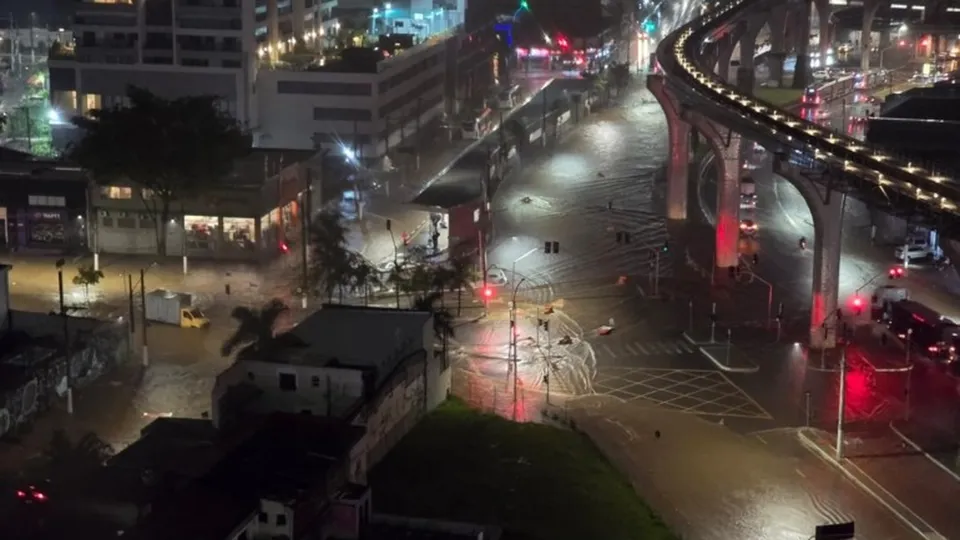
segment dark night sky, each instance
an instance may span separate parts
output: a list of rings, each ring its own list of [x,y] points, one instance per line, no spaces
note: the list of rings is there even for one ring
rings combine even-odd
[[[73,0],[0,0],[0,16],[6,18],[11,12],[19,26],[26,26],[30,12],[35,12],[40,26],[56,27],[65,24],[67,17],[66,17]],[[0,24],[7,25],[6,19]]]

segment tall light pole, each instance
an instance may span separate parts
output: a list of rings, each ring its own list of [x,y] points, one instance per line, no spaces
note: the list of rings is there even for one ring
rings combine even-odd
[[[392,271],[395,275],[400,271],[399,264],[399,256],[398,247],[392,229],[392,221],[388,218],[386,221],[386,228],[390,234],[394,252],[394,265]],[[400,291],[399,284],[396,279],[394,284],[396,303],[396,309],[400,310]]]
[[[70,415],[74,413],[71,373],[72,369],[70,340],[69,327],[69,320],[65,304],[64,295],[63,268],[65,265],[65,259],[58,259],[55,264],[58,274],[59,314],[62,320],[62,326],[64,345],[65,375],[66,383],[67,411]],[[47,377],[49,378],[49,369]]]
[[[840,359],[839,382],[838,417],[836,431],[836,461],[842,461],[844,456],[843,447],[843,429],[845,413],[846,391],[846,383],[845,379],[847,371],[846,362],[846,348],[842,346]]]
[[[515,308],[518,291],[521,285],[527,278],[522,278],[515,286],[511,300],[510,321],[510,348],[512,355],[512,362],[514,375],[513,386],[513,420],[517,421],[518,395],[518,366],[516,313]]]

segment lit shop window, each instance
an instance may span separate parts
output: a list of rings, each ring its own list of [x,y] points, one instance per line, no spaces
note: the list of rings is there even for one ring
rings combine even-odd
[[[223,217],[224,241],[231,244],[245,249],[249,249],[253,247],[255,243],[255,218]]]
[[[218,216],[206,216],[186,215],[184,218],[184,227],[186,235],[186,244],[189,249],[215,250],[218,238]]]
[[[100,191],[102,197],[110,199],[132,199],[133,194],[133,190],[131,187],[115,186],[103,186]]]

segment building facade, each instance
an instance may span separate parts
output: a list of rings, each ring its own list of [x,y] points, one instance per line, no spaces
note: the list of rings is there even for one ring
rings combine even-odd
[[[168,98],[205,94],[220,96],[222,108],[233,114],[242,125],[255,125],[255,108],[251,101],[251,89],[255,75],[254,0],[88,0],[80,0],[73,5],[73,43],[61,43],[51,48],[49,60],[51,105],[65,117],[125,103],[127,87],[132,85],[146,88],[158,95]],[[54,144],[61,147],[79,135],[70,124],[61,124],[53,127]]]
[[[21,163],[0,163],[0,243],[0,249],[19,250],[34,250],[58,253],[86,251],[88,243],[88,182],[79,169],[50,162],[28,161]]]
[[[90,248],[97,253],[157,254],[160,234],[166,242],[164,255],[221,259],[255,260],[272,257],[287,251],[300,242],[303,200],[308,181],[314,186],[314,205],[319,204],[320,180],[318,168],[310,158],[314,152],[280,151],[259,151],[237,164],[236,169],[245,173],[226,179],[222,185],[184,201],[173,201],[166,223],[158,225],[157,221],[161,214],[161,203],[152,197],[149,191],[121,184],[93,186],[90,198],[93,222],[90,237]]]

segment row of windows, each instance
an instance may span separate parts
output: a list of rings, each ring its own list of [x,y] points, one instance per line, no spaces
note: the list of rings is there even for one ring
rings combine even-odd
[[[392,76],[385,80],[380,82],[378,86],[379,94],[383,95],[390,90],[439,65],[443,53],[437,53]]]
[[[395,112],[408,104],[421,98],[426,99],[439,92],[443,84],[443,74],[438,74],[424,81],[406,93],[392,100],[384,106],[380,107],[378,113],[381,118],[386,118]]]
[[[66,198],[61,196],[31,195],[28,195],[28,204],[31,206],[56,207],[66,207]]]
[[[100,189],[100,196],[103,198],[118,200],[128,200],[133,198],[135,193],[134,188],[125,186],[102,186]],[[139,195],[146,199],[153,197],[153,191],[148,189],[142,189]]]
[[[352,147],[358,145],[365,145],[370,144],[372,139],[370,135],[366,134],[342,133],[327,133],[315,132],[312,137],[313,143],[319,147],[324,144],[328,144],[343,145],[347,147]]]
[[[372,85],[360,83],[333,83],[301,81],[278,81],[277,86],[277,93],[282,94],[336,95],[372,96]]]
[[[313,113],[314,120],[329,121],[343,121],[368,122],[372,120],[372,112],[368,109],[331,108],[315,107]]]

